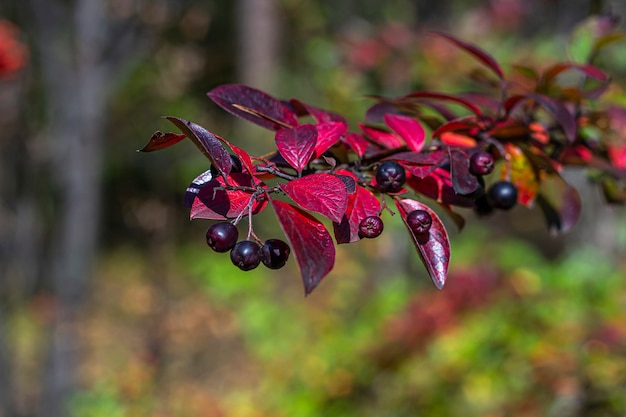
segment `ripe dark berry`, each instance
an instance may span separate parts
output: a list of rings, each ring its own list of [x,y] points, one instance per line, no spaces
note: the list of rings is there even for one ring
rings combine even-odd
[[[376,182],[380,191],[394,193],[399,191],[402,187],[406,179],[406,173],[403,167],[396,162],[392,161],[385,161],[378,166],[375,175]]]
[[[223,222],[217,223],[209,227],[206,233],[206,241],[209,247],[217,252],[226,252],[232,249],[237,242],[238,236],[238,230],[232,223],[226,222]]]
[[[484,151],[478,151],[471,156],[470,161],[470,172],[475,176],[479,176],[486,175],[490,174],[493,170],[494,166],[494,160],[493,156],[489,153]]]
[[[261,260],[265,266],[271,269],[279,269],[283,267],[288,259],[290,252],[290,246],[285,242],[278,239],[268,239],[261,248],[260,251]]]
[[[493,207],[505,210],[511,209],[517,203],[518,193],[515,185],[507,181],[499,181],[491,185],[487,192],[487,197],[489,202]]]
[[[421,235],[427,233],[430,229],[432,225],[432,217],[427,211],[423,210],[414,210],[407,215],[406,221],[409,227],[415,235]]]
[[[233,264],[244,271],[252,270],[258,266],[261,260],[260,251],[260,246],[255,242],[246,240],[237,243],[230,252],[230,257]]]
[[[377,216],[370,216],[365,218],[360,222],[358,231],[359,237],[364,238],[374,238],[379,236],[382,232],[384,228],[383,222],[381,218]]]

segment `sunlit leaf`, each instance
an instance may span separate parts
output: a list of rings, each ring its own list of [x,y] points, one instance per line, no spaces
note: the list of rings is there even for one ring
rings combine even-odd
[[[426,267],[433,282],[438,289],[443,289],[447,278],[448,268],[450,257],[450,244],[447,232],[442,222],[435,212],[426,205],[414,200],[402,198],[396,198],[395,203],[422,261]],[[415,210],[423,210],[428,212],[432,218],[432,225],[428,233],[416,236],[406,222],[407,215]]]
[[[416,152],[420,152],[424,146],[425,140],[425,131],[418,121],[411,117],[389,113],[384,115],[384,122],[405,142],[409,149]]]
[[[366,138],[370,140],[374,143],[388,149],[401,148],[404,144],[394,133],[388,132],[384,130],[369,126],[362,123],[357,124],[363,132]]]
[[[317,141],[317,130],[315,126],[310,124],[306,124],[290,129],[282,129],[276,132],[275,139],[278,150],[287,163],[300,173],[307,165],[313,155]]]
[[[318,158],[327,150],[338,142],[342,136],[346,133],[347,125],[340,122],[324,122],[314,125],[317,130],[317,142],[315,148],[315,157]]]
[[[271,130],[276,130],[287,127],[293,127],[299,125],[296,115],[279,100],[262,91],[244,85],[232,84],[228,84],[217,87],[206,94],[217,104],[225,110],[234,115],[251,122]]]
[[[358,156],[362,157],[365,153],[367,149],[370,144],[367,140],[363,138],[363,136],[357,133],[352,132],[348,132],[344,137],[344,141],[353,151],[357,153]]]
[[[304,209],[316,212],[325,216],[335,222],[340,222],[346,210],[348,203],[348,193],[343,181],[331,174],[321,173],[317,174],[308,175],[281,185],[281,189],[296,203]]]
[[[308,213],[290,204],[272,198],[272,204],[277,216],[280,225],[288,240],[301,272],[306,295],[310,294],[333,268],[335,259],[335,248],[331,237],[323,224]]]

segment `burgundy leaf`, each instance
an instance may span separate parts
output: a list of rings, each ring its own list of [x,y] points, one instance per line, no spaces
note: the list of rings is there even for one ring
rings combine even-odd
[[[308,175],[281,185],[282,190],[297,204],[304,209],[316,212],[325,216],[335,222],[340,222],[346,210],[348,202],[348,193],[343,181],[331,174],[322,173],[316,174]]]
[[[559,124],[560,124],[567,139],[571,142],[575,140],[577,133],[577,124],[575,116],[560,102],[544,95],[532,93],[524,95],[510,97],[505,103],[505,108],[509,113],[520,103],[529,99],[533,100],[539,104],[552,115]]]
[[[606,82],[610,81],[610,77],[605,72],[594,66],[586,64],[578,64],[570,62],[566,63],[561,63],[554,65],[544,72],[542,78],[542,82],[544,85],[548,85],[559,75],[564,71],[575,70],[580,72],[586,76],[597,80],[601,82]]]
[[[197,176],[191,183],[186,190],[184,198],[184,203],[185,207],[191,208],[196,197],[203,186],[213,179],[213,175],[210,169]]]
[[[308,114],[312,116],[318,123],[331,122],[338,122],[347,125],[346,119],[342,116],[336,113],[320,109],[314,106],[312,106],[297,99],[291,99],[290,104],[294,106],[299,112],[298,113],[303,115]]]
[[[421,259],[428,271],[432,280],[437,288],[441,290],[444,286],[447,278],[448,267],[450,258],[450,246],[447,232],[442,222],[435,212],[426,205],[414,200],[402,198],[395,199],[396,205]],[[420,235],[415,235],[406,222],[408,214],[415,210],[423,210],[428,212],[432,218],[432,225],[430,229],[427,233]]]
[[[407,116],[388,113],[384,115],[384,122],[401,138],[402,138],[407,145],[412,151],[419,152],[422,150],[425,140],[425,132],[419,121]]]
[[[348,207],[344,216],[341,221],[333,223],[335,238],[339,244],[356,242],[360,239],[359,234],[359,225],[362,220],[370,216],[378,216],[381,209],[380,201],[376,195],[366,188],[357,185],[355,193],[349,195],[348,202]]]
[[[223,146],[218,138],[213,134],[202,127],[192,122],[175,117],[168,116],[164,117],[178,127],[200,150],[212,163],[214,167],[220,171],[224,175],[228,175],[232,168],[232,161],[230,155]]]
[[[317,143],[315,149],[315,157],[318,158],[327,150],[338,142],[342,136],[346,133],[347,125],[339,122],[324,122],[316,125],[315,126],[317,130]]]
[[[294,168],[299,173],[305,168],[313,155],[317,141],[317,130],[315,125],[307,124],[290,129],[282,129],[276,132],[275,139],[278,150],[288,164]]]
[[[541,182],[539,194],[537,196],[536,201],[542,210],[546,219],[550,232],[554,234],[564,233],[570,230],[577,222],[581,213],[581,199],[576,189],[565,182],[558,174],[555,173],[550,175],[546,175]]]
[[[436,165],[441,164],[443,160],[447,158],[447,152],[443,150],[433,150],[435,151],[423,152],[401,152],[384,159],[385,160],[394,160],[399,162],[403,164],[412,165],[410,164],[421,165]]]
[[[401,147],[405,144],[394,134],[380,129],[368,126],[360,122],[358,125],[365,135],[375,143],[385,148],[392,149]]]
[[[228,84],[217,87],[206,94],[217,104],[225,110],[234,115],[271,130],[277,130],[287,127],[293,127],[299,125],[296,115],[286,106],[279,100],[259,90],[244,85],[232,84]]]
[[[478,116],[482,115],[482,110],[471,102],[461,97],[453,95],[443,93],[424,91],[418,91],[406,95],[396,100],[401,103],[405,101],[424,100],[437,100],[444,101],[453,102],[460,105],[464,107],[473,113]]]
[[[444,133],[449,132],[461,132],[466,133],[472,129],[476,129],[480,127],[477,119],[472,116],[470,117],[462,118],[453,120],[443,124],[436,129],[432,134],[432,137],[435,138],[440,136]]]
[[[216,135],[216,137],[230,148],[237,157],[238,157],[242,164],[242,166],[249,174],[254,175],[256,171],[252,163],[251,156],[244,150],[232,144],[223,138]]]
[[[240,214],[247,215],[253,192],[242,190],[225,190],[221,188],[225,186],[224,178],[220,176],[208,182],[202,186],[192,205],[190,216],[191,219],[200,218],[219,220],[237,218]],[[228,181],[231,186],[250,187],[255,187],[254,178],[248,174],[238,173],[233,173],[228,176]],[[252,202],[252,213],[256,214],[262,211],[268,203],[264,193]]]
[[[152,136],[149,142],[143,148],[138,151],[143,152],[150,152],[166,148],[171,146],[183,140],[186,136],[183,134],[178,134],[169,132],[167,133],[163,133],[157,130]]]
[[[432,172],[438,167],[435,165],[406,165],[402,164],[406,172],[411,176],[416,177],[422,179],[432,174]]]
[[[357,133],[352,132],[348,132],[344,138],[346,144],[355,152],[361,157],[364,155],[369,145],[369,142],[363,138],[363,136]]]
[[[460,150],[449,148],[450,170],[450,175],[453,187],[456,192],[460,194],[470,194],[477,190],[479,184],[476,176],[472,175],[469,170],[469,156]]]
[[[385,115],[390,113],[393,114],[398,114],[400,111],[393,102],[383,98],[378,97],[378,99],[382,101],[371,106],[366,112],[365,121],[371,123],[383,123]]]
[[[500,80],[504,80],[504,75],[502,70],[500,66],[494,58],[489,54],[480,48],[474,45],[460,40],[450,35],[444,33],[438,32],[434,33],[450,41],[467,52],[469,53],[477,59],[484,65],[495,73]]]
[[[335,248],[331,237],[323,224],[308,213],[292,205],[282,201],[272,199],[272,204],[277,216],[279,223],[289,242],[300,269],[305,290],[305,295],[310,294],[333,268],[335,259]]]

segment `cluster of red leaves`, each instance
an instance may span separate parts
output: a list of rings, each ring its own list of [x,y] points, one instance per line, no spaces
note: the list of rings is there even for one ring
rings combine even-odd
[[[18,31],[16,27],[7,21],[0,20],[0,78],[8,77],[12,75],[25,65],[27,57],[27,48],[17,39]]]
[[[302,275],[306,294],[310,293],[333,268],[335,253],[333,238],[326,225],[311,213],[319,214],[332,222],[334,239],[338,244],[359,241],[358,224],[368,216],[379,216],[386,207],[385,198],[392,198],[424,264],[437,288],[444,288],[451,250],[446,230],[438,215],[427,204],[408,197],[411,193],[440,206],[461,228],[465,222],[454,207],[472,207],[483,186],[481,179],[470,172],[470,156],[478,150],[490,151],[500,168],[490,176],[512,182],[519,191],[518,203],[530,207],[536,203],[543,210],[550,229],[555,232],[568,231],[579,218],[581,202],[578,194],[559,174],[563,165],[580,165],[597,169],[609,202],[626,202],[626,143],[621,135],[626,127],[626,109],[615,107],[602,110],[590,106],[608,88],[610,77],[594,65],[569,62],[558,63],[540,72],[521,66],[514,67],[515,78],[507,78],[498,62],[490,55],[476,46],[444,34],[438,34],[478,60],[488,72],[485,76],[486,92],[455,94],[427,91],[418,91],[394,98],[377,97],[357,131],[350,131],[345,117],[315,107],[296,99],[284,101],[244,85],[223,85],[209,92],[208,96],[227,112],[275,132],[276,150],[265,157],[255,157],[197,124],[174,117],[165,117],[181,130],[182,134],[156,132],[142,151],[153,151],[173,145],[187,137],[207,156],[214,168],[197,177],[188,189],[186,199],[191,209],[191,218],[238,221],[247,215],[252,229],[252,216],[271,206],[291,246]],[[397,193],[382,192],[375,182],[374,171],[381,161],[395,161],[405,169],[407,178],[403,188]],[[405,221],[409,212],[420,209],[432,215],[432,227],[426,235],[415,235]],[[574,84],[564,83],[572,73],[577,76]],[[515,82],[520,76],[526,79],[524,83]]]

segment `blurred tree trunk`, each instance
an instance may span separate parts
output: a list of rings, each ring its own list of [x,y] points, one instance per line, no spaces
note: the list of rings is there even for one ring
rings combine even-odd
[[[79,0],[75,4],[58,0],[31,0],[37,31],[42,87],[47,105],[46,143],[51,161],[51,178],[57,191],[58,219],[51,236],[52,246],[48,279],[56,299],[55,314],[51,321],[49,350],[45,362],[39,416],[60,417],[69,415],[66,402],[77,388],[76,373],[81,354],[77,321],[81,316],[96,247],[100,202],[100,189],[105,113],[110,76],[101,60],[106,21],[105,3],[100,0]]]
[[[239,0],[235,18],[238,26],[238,38],[239,42],[237,67],[238,73],[238,82],[266,90],[272,90],[276,82],[280,66],[280,42],[281,22],[276,0]]]

